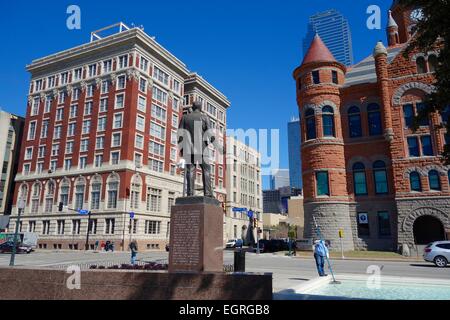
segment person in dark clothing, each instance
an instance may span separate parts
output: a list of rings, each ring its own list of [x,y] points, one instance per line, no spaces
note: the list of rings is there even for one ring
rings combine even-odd
[[[129,246],[131,253],[131,264],[134,265],[135,265],[138,251],[138,247],[136,241],[132,241]]]

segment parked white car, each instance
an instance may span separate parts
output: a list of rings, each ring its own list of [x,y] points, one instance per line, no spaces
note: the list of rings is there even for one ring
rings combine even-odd
[[[438,241],[431,243],[425,247],[423,256],[424,260],[428,262],[432,262],[438,267],[442,268],[446,267],[450,260],[450,241]]]
[[[243,241],[240,239],[231,239],[233,240],[229,240],[226,244],[226,248],[242,248],[243,244]]]

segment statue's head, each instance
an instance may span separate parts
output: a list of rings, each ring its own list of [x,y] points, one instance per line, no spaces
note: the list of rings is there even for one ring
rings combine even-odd
[[[202,103],[201,102],[197,100],[198,101],[194,101],[192,107],[193,111],[201,110],[202,106]]]

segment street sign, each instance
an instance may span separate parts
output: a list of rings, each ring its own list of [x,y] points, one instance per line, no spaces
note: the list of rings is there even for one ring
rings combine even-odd
[[[343,238],[344,236],[343,230],[341,228],[339,231],[339,238]]]
[[[134,212],[130,212],[130,219],[134,219],[135,215],[135,213]]]
[[[235,207],[231,210],[234,212],[243,212],[248,210],[245,208],[237,208]]]
[[[79,213],[81,215],[88,215],[89,213],[89,211],[87,210],[81,210],[80,208]]]
[[[358,216],[358,220],[360,224],[368,224],[368,214],[366,213],[359,213]]]
[[[249,210],[247,214],[250,219],[253,218],[254,214],[254,212],[250,210],[250,212]]]

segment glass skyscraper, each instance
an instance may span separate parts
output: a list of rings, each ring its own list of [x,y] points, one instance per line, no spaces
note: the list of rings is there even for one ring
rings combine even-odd
[[[306,54],[316,33],[318,33],[325,44],[332,53],[336,60],[347,66],[353,65],[353,55],[351,34],[348,21],[344,16],[334,9],[332,9],[327,11],[315,14],[309,18],[308,29],[307,34],[303,41],[303,53]]]
[[[293,120],[288,123],[288,145],[289,161],[289,165],[290,185],[292,188],[303,189],[302,185],[301,156],[300,121],[298,118]]]

